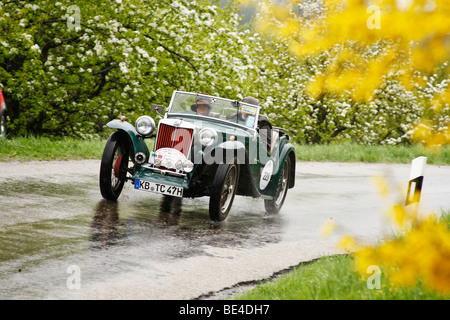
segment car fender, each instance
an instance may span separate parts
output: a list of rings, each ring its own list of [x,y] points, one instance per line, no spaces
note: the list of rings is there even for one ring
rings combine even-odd
[[[245,150],[245,145],[240,141],[226,141],[219,144],[214,148],[217,148],[227,150],[241,150],[241,149]]]
[[[295,184],[295,167],[296,163],[295,159],[295,149],[293,145],[289,143],[285,143],[282,147],[280,152],[276,155],[272,155],[273,159],[273,166],[274,166],[272,175],[270,181],[264,191],[263,190],[264,194],[271,196],[275,196],[279,179],[281,174],[281,169],[285,160],[289,157],[290,161],[290,168],[289,183],[288,188],[293,188]]]
[[[214,162],[218,164],[221,163],[227,163],[232,160],[236,155],[238,163],[242,164],[246,163],[248,158],[247,153],[245,146],[242,142],[238,141],[226,141],[218,144],[212,147],[207,147],[204,151],[203,156],[209,159],[213,159]],[[212,160],[207,160],[210,162]]]
[[[120,120],[113,120],[107,123],[107,127],[121,131],[127,134],[129,141],[133,146],[133,155],[131,158],[134,162],[134,155],[139,152],[143,152],[146,156],[148,160],[150,152],[144,140],[137,132],[134,126],[128,122]]]
[[[236,155],[237,159],[237,162],[240,166],[240,176],[238,186],[237,194],[241,195],[250,196],[256,198],[263,196],[257,189],[254,174],[252,174],[251,166],[249,160],[248,153],[244,144],[239,141],[225,141],[214,146],[206,148],[201,154],[203,161],[208,164],[213,164],[229,163]]]
[[[293,188],[295,185],[295,179],[296,159],[295,150],[294,146],[290,143],[286,143],[282,148],[280,154],[280,160],[278,163],[278,167],[279,169],[277,173],[277,182],[281,172],[281,167],[287,157],[291,158],[290,159],[290,167],[291,167],[289,179],[289,188]]]

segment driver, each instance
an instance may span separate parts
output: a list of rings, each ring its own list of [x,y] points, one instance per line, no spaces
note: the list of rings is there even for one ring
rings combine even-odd
[[[198,97],[196,103],[192,105],[191,106],[191,110],[201,115],[203,115],[208,116],[211,109],[210,101],[211,100],[205,97]]]

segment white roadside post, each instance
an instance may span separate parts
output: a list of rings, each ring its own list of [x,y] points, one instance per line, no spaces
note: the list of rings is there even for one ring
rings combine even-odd
[[[412,160],[412,164],[411,168],[407,194],[405,206],[415,203],[419,203],[421,194],[422,186],[424,175],[424,171],[427,159],[427,158],[422,156]]]

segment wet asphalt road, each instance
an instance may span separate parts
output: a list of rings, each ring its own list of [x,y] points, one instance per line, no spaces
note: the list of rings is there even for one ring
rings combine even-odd
[[[181,218],[176,220],[159,213],[161,196],[135,190],[128,183],[117,203],[102,200],[98,187],[99,160],[82,161],[30,162],[14,162],[0,163],[0,299],[193,299],[201,297],[221,298],[220,292],[239,283],[268,278],[279,271],[315,258],[341,252],[336,249],[336,241],[342,234],[351,234],[361,241],[377,241],[392,232],[385,216],[387,202],[380,198],[372,179],[375,175],[385,175],[393,185],[404,188],[409,177],[410,165],[314,163],[297,162],[296,187],[289,190],[285,205],[279,215],[265,215],[263,200],[240,197],[236,197],[231,213],[224,223],[212,223],[208,217],[208,198],[184,199]],[[439,212],[450,207],[450,166],[426,166],[421,206],[424,211]],[[331,237],[325,239],[320,236],[321,227],[330,219],[340,227]],[[402,189],[398,195],[402,202],[406,191]]]

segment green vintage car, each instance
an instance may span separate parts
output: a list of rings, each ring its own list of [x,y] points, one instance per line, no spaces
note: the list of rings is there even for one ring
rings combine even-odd
[[[110,121],[107,126],[116,130],[108,139],[102,157],[100,171],[100,192],[105,199],[115,200],[119,197],[125,182],[130,181],[136,190],[151,192],[163,195],[165,200],[209,196],[209,216],[211,220],[220,221],[225,220],[230,211],[235,195],[239,195],[264,199],[266,211],[270,213],[278,213],[283,205],[288,189],[294,187],[295,179],[295,151],[285,130],[280,128],[263,129],[259,106],[252,104],[203,94],[175,91],[168,107],[153,105],[152,110],[162,114],[155,133],[156,125],[154,120],[149,116],[138,117],[134,126],[123,119]],[[143,139],[156,137],[153,150],[149,150]]]

